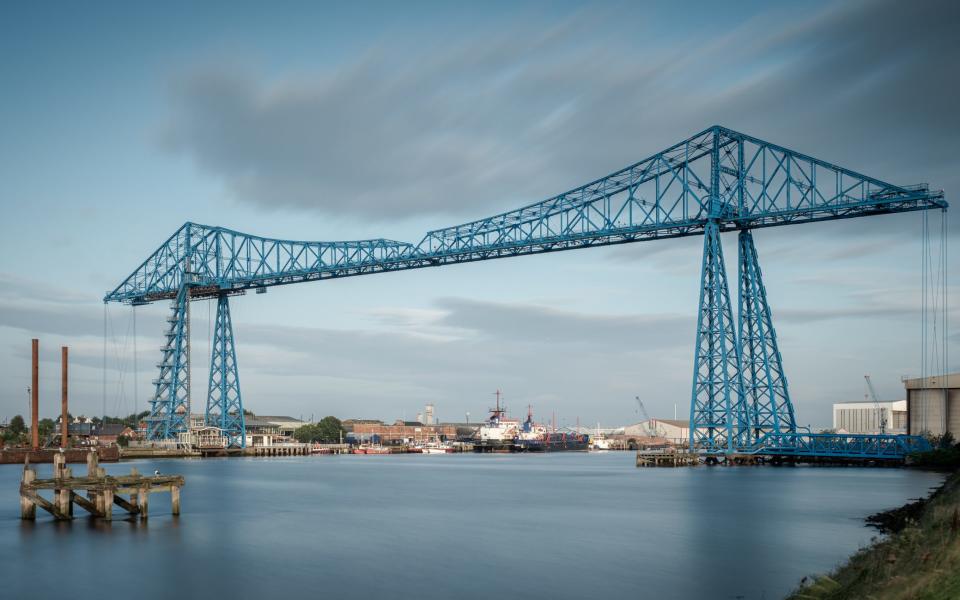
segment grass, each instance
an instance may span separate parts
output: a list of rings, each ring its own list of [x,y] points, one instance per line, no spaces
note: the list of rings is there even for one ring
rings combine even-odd
[[[853,599],[892,600],[960,600],[960,471],[954,471],[940,488],[919,509],[890,513],[902,515],[898,523],[898,516],[888,526],[895,533],[854,554],[848,562],[832,573],[806,581],[790,596],[789,600],[830,600]]]

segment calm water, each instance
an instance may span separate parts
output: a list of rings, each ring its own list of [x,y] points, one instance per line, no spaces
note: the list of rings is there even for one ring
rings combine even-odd
[[[153,495],[148,525],[128,521],[53,523],[43,512],[36,523],[20,522],[17,498],[20,467],[0,465],[0,598],[87,598],[99,594],[136,594],[137,598],[442,598],[569,598],[605,596],[639,598],[780,598],[805,574],[826,571],[875,535],[863,526],[862,517],[922,495],[942,480],[938,475],[895,469],[813,468],[714,468],[636,469],[631,453],[585,454],[540,455],[355,456],[165,461],[131,461],[141,470],[185,474],[182,517],[170,517],[168,496]],[[104,465],[112,473],[129,471],[131,463]],[[49,465],[40,466],[40,477],[49,477]]]

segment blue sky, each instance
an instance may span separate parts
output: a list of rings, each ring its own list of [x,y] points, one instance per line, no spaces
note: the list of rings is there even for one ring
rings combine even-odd
[[[960,183],[955,145],[960,128],[955,110],[958,10],[951,3],[743,3],[720,7],[713,3],[484,3],[469,8],[446,3],[273,4],[5,3],[0,10],[0,174],[0,420],[26,411],[30,337],[42,339],[41,412],[52,415],[58,396],[57,350],[62,343],[73,348],[72,401],[75,413],[124,413],[147,408],[166,306],[137,309],[137,374],[133,374],[132,310],[109,306],[107,393],[102,392],[103,297],[184,221],[221,225],[266,236],[312,240],[384,237],[417,242],[423,232],[542,199],[646,157],[716,122],[894,183],[929,182],[952,198]],[[685,239],[277,288],[232,302],[245,405],[261,414],[410,418],[428,401],[444,419],[481,418],[499,386],[513,411],[559,412],[562,420],[619,424],[635,419],[634,394],[662,417],[688,411],[701,239]],[[863,374],[870,373],[884,398],[902,397],[900,377],[920,370],[920,216],[912,214],[757,232],[756,238],[800,422],[827,426],[831,402],[863,398]],[[201,405],[206,391],[208,306],[194,305],[194,402]]]

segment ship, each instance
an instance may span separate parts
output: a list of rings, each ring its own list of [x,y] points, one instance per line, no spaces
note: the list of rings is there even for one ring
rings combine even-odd
[[[532,407],[528,406],[527,417],[522,423],[515,419],[511,419],[506,416],[506,408],[501,405],[501,392],[497,390],[495,407],[490,409],[490,414],[485,423],[480,427],[474,447],[475,452],[486,453],[541,452],[564,451],[584,451],[589,449],[590,439],[587,434],[551,431],[544,425],[536,423],[533,418]]]
[[[600,429],[600,425],[598,422],[595,436],[594,434],[591,438],[589,450],[597,452],[606,452],[610,450],[612,446],[611,440],[607,439]]]

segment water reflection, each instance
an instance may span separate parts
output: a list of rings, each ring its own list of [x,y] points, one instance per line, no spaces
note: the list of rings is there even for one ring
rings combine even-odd
[[[0,468],[0,537],[14,542],[1,546],[3,568],[24,573],[57,565],[56,577],[7,578],[3,597],[51,596],[56,581],[77,581],[74,596],[103,592],[102,581],[89,578],[109,565],[110,589],[134,590],[143,599],[223,595],[226,581],[232,597],[341,595],[355,597],[488,598],[494,595],[562,598],[607,595],[650,598],[776,598],[793,588],[803,574],[826,571],[870,538],[872,531],[863,527],[862,516],[924,494],[940,476],[904,470],[742,467],[636,469],[629,453],[603,455],[311,457],[138,462],[140,472],[179,472],[186,477],[180,518],[171,517],[168,494],[152,496],[148,521],[116,518],[112,523],[90,519],[79,512],[73,523],[54,523],[44,514],[34,523],[20,521],[16,511],[19,468]],[[129,471],[127,464],[106,466],[112,473]]]

